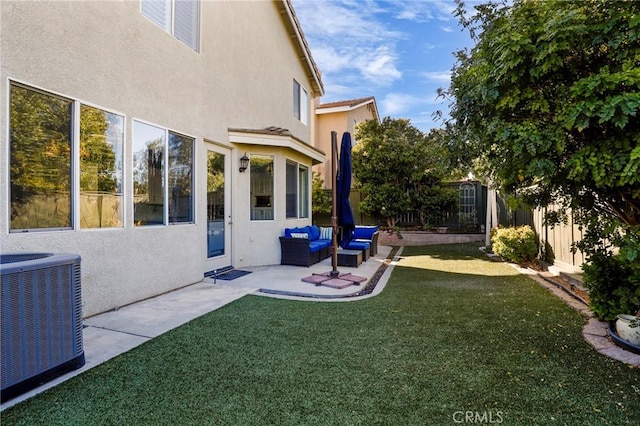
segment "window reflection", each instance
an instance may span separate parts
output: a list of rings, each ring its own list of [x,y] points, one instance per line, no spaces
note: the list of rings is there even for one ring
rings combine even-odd
[[[225,155],[208,150],[207,157],[207,228],[208,257],[220,256],[225,254]]]
[[[60,97],[29,89],[12,82],[10,89],[10,120],[9,124],[10,162],[10,231],[32,229],[71,228],[71,151],[72,101]]]
[[[251,220],[274,220],[273,207],[273,184],[274,178],[273,167],[274,161],[273,156],[263,155],[251,155],[250,162],[251,196]]]
[[[309,218],[309,168],[301,165],[300,164],[298,173],[299,179],[298,178],[300,196],[299,199],[299,218]]]
[[[133,186],[134,208],[134,225],[139,226],[158,224],[164,224],[164,162],[165,130],[151,125],[134,121],[133,126]]]
[[[193,222],[193,202],[192,198],[193,176],[193,149],[194,139],[169,131],[169,173],[168,177],[169,181],[170,198],[169,209],[169,223],[188,223]]]
[[[309,168],[292,161],[287,161],[286,166],[286,218],[305,218],[309,217]]]
[[[82,228],[123,227],[123,159],[124,117],[106,112],[97,108],[81,105],[80,112],[80,216]]]
[[[286,166],[286,218],[297,218],[298,213],[297,208],[298,201],[297,180],[297,164],[289,161],[287,161]]]

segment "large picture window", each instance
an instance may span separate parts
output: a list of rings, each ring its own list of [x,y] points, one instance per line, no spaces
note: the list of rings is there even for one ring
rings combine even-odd
[[[123,227],[123,159],[124,137],[124,117],[93,107],[80,105],[80,228],[89,228]]]
[[[286,218],[305,218],[309,217],[308,213],[309,191],[308,185],[309,179],[309,168],[292,161],[287,161],[286,168]]]
[[[254,155],[250,156],[250,162],[251,220],[274,220],[274,208],[273,204],[274,194],[274,161],[273,156],[263,155]]]
[[[72,227],[72,127],[73,101],[71,100],[26,87],[12,82],[10,86],[9,142],[10,156],[10,230],[15,231],[60,228],[67,229]]]
[[[141,13],[161,28],[172,35],[195,51],[199,51],[200,23],[200,0],[141,0]]]
[[[111,228],[124,228],[124,148],[125,120],[123,116],[67,98],[11,81],[9,101],[10,232],[23,232],[31,230]],[[133,121],[133,175],[134,223],[138,226],[156,224],[194,223],[193,181],[194,139],[156,126]]]

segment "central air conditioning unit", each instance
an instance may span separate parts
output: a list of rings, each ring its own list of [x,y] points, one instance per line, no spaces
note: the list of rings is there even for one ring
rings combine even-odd
[[[84,365],[81,285],[80,256],[69,254],[37,253],[0,254],[1,298],[0,324],[1,334],[1,402],[6,401]]]

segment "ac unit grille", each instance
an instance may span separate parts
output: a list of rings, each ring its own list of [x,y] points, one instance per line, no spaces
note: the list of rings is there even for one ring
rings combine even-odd
[[[2,401],[16,395],[9,396],[10,391],[27,387],[27,383],[39,385],[43,376],[52,378],[57,376],[51,373],[58,369],[68,370],[68,366],[73,365],[75,369],[84,364],[84,358],[82,336],[82,314],[80,257],[66,254],[48,254],[38,257],[33,254],[25,254],[22,260],[6,262],[3,254],[2,265],[2,311],[0,316],[2,335],[1,382],[3,395]]]

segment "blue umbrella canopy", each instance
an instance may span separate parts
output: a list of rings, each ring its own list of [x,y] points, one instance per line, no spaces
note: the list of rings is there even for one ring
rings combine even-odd
[[[339,167],[336,179],[337,197],[337,210],[338,226],[342,228],[342,236],[340,244],[343,248],[352,240],[353,232],[355,228],[355,222],[349,198],[351,186],[352,172],[351,149],[352,149],[351,136],[349,132],[345,132],[342,138],[339,163]]]

